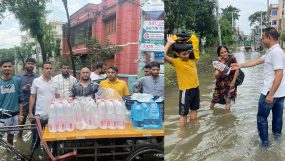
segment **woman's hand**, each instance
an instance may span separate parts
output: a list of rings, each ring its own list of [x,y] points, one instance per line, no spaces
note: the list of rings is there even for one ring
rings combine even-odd
[[[215,68],[214,75],[216,79],[218,79],[220,75],[220,71],[216,69]]]
[[[236,70],[241,68],[240,64],[234,63],[233,62],[230,66],[231,70]]]
[[[235,87],[235,81],[233,81],[230,83],[230,87],[231,89]]]

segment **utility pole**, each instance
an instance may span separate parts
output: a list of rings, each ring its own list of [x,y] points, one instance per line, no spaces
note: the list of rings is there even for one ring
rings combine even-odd
[[[262,26],[263,20],[262,22],[263,16],[261,11],[260,24],[260,38],[262,38],[262,32],[263,24]]]
[[[218,33],[219,45],[221,46],[222,45],[221,36],[220,22],[219,18],[220,20],[219,15],[219,6],[218,2],[219,4],[218,0],[216,0],[216,4],[217,2],[216,7],[216,11],[217,21]]]
[[[66,13],[68,23],[67,21],[67,25],[64,25],[65,30],[67,30],[66,34],[67,38],[67,44],[70,52],[70,56],[72,65],[73,72],[73,76],[76,77],[76,70],[74,58],[75,56],[73,54],[71,43],[71,34],[70,27],[71,29],[70,20],[67,4],[67,0],[62,0],[62,2],[63,2]]]
[[[232,27],[234,30],[234,21],[233,16],[233,12],[231,12],[232,20]]]
[[[269,0],[267,0],[267,16],[268,26],[270,26],[270,20],[269,22],[270,15],[269,10],[270,12],[269,7]]]

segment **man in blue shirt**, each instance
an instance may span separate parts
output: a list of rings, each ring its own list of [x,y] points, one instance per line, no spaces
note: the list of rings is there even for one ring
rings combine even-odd
[[[25,66],[25,70],[20,73],[17,74],[16,77],[20,78],[21,82],[21,85],[23,93],[23,121],[18,123],[21,125],[24,125],[26,121],[29,111],[29,100],[31,93],[31,87],[32,83],[35,78],[40,77],[34,71],[33,73],[34,67],[36,62],[34,58],[27,58],[26,61]],[[23,130],[20,130],[18,134],[18,137],[22,137]],[[34,114],[34,111],[33,112]]]
[[[13,126],[18,125],[18,122],[21,122],[23,118],[23,94],[21,88],[21,82],[19,78],[15,77],[12,76],[12,60],[6,59],[5,59],[0,62],[2,75],[0,81],[0,110],[2,110],[1,114],[0,115],[0,127],[9,126]],[[9,131],[7,137],[7,142],[12,145],[13,145],[13,139],[15,132],[16,131]],[[4,133],[0,132],[0,137],[3,137]]]

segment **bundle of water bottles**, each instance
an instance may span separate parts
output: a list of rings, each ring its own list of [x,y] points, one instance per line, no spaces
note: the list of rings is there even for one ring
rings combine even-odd
[[[90,97],[78,97],[74,100],[70,99],[56,99],[51,102],[49,109],[49,114],[48,112],[49,117],[48,128],[50,132],[61,132],[78,130],[95,129],[99,128],[104,129],[124,129],[126,120],[126,108],[124,103],[122,100],[112,99],[104,99],[100,98],[95,101]]]
[[[134,127],[138,129],[161,129],[162,127],[162,114],[160,111],[160,106],[153,100],[149,101],[151,102],[147,102],[141,103],[136,101],[131,107],[131,119],[133,126]]]

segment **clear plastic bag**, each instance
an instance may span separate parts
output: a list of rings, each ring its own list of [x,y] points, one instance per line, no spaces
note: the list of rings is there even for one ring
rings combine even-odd
[[[96,98],[98,98],[98,97],[105,100],[110,99],[114,99],[123,101],[122,98],[118,93],[118,92],[113,89],[109,88],[99,87],[99,90],[98,90]]]
[[[149,102],[153,99],[153,95],[152,94],[140,93],[134,93],[131,97],[132,100],[135,100],[139,102]]]

